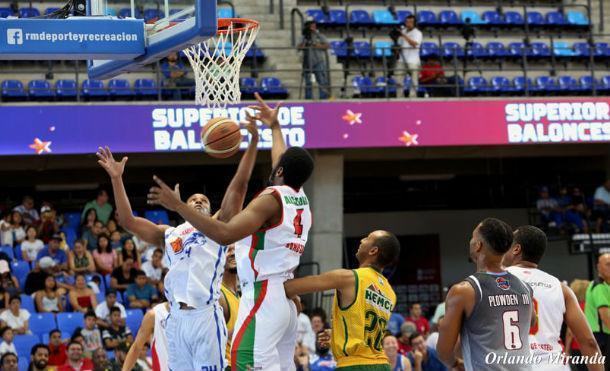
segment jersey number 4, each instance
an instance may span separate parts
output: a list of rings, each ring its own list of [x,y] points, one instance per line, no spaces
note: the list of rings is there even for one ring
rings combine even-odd
[[[297,214],[293,220],[293,225],[295,229],[295,235],[299,238],[301,237],[303,233],[302,216],[304,209],[298,209],[296,210]]]
[[[522,344],[520,336],[520,329],[518,325],[519,321],[519,312],[516,310],[504,312],[502,317],[503,323],[504,345],[507,350],[516,350],[522,348]]]

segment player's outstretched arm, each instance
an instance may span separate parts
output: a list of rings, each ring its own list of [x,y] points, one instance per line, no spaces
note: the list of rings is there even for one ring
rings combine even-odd
[[[249,106],[249,108],[256,110],[255,118],[261,121],[271,129],[272,133],[272,149],[271,153],[272,159],[272,169],[275,169],[281,157],[286,150],[286,146],[280,124],[278,118],[279,109],[282,103],[278,103],[273,109],[264,102],[259,93],[255,93],[255,96],[259,104],[255,106]]]
[[[601,357],[601,351],[583,312],[582,311],[574,294],[570,288],[562,284],[562,289],[565,302],[565,306],[566,310],[564,315],[566,323],[571,332],[578,342],[580,346],[581,352],[584,356],[594,357],[596,354]],[[604,367],[602,364],[588,364],[587,366],[589,371],[603,371]]]
[[[170,188],[159,178],[155,176],[153,178],[159,187],[152,187],[148,195],[148,204],[153,205],[161,205],[170,210],[178,212],[181,216],[198,230],[217,243],[224,245],[228,245],[244,238],[256,232],[275,216],[281,214],[281,201],[276,198],[273,190],[266,190],[258,197],[253,200],[247,207],[228,222],[223,222],[209,216],[200,213],[180,200],[178,192]]]
[[[159,226],[143,218],[134,217],[122,178],[125,166],[128,158],[124,156],[120,162],[116,162],[108,146],[104,148],[99,147],[97,154],[98,162],[106,171],[109,175],[111,179],[116,207],[118,212],[118,222],[122,227],[136,235],[143,240],[156,246],[164,246],[164,232],[169,226]]]
[[[154,311],[151,309],[146,313],[144,317],[140,328],[134,341],[127,354],[124,362],[122,367],[122,371],[130,371],[135,365],[141,351],[145,347],[146,343],[150,340],[153,334],[154,330],[155,318]]]
[[[259,137],[255,118],[247,113],[247,122],[245,126],[251,135],[251,139],[248,147],[241,159],[236,172],[227,189],[223,198],[218,215],[218,220],[225,222],[229,220],[243,209],[243,205],[247,191],[248,186],[255,163],[258,149],[257,148]]]
[[[284,283],[285,292],[287,297],[291,298],[296,296],[315,292],[319,292],[333,289],[349,291],[349,289],[355,287],[355,278],[353,270],[341,269],[337,269],[317,275],[310,276],[289,280]]]
[[[462,319],[467,313],[468,306],[474,305],[474,289],[466,282],[462,282],[450,288],[445,302],[446,304],[445,316],[439,327],[439,337],[436,349],[440,359],[447,367],[452,368],[458,360],[455,355],[455,346],[458,342],[460,332],[462,325]]]

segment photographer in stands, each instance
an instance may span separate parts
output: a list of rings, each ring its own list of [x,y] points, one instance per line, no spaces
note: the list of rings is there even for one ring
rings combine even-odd
[[[399,49],[398,59],[394,73],[396,82],[400,86],[403,84],[405,76],[408,75],[411,77],[411,84],[408,97],[417,97],[418,77],[418,73],[421,65],[420,56],[420,48],[423,37],[421,31],[416,28],[416,17],[410,14],[405,20],[404,26],[397,30],[393,30],[390,36],[397,42]],[[406,87],[403,87],[402,91],[406,93]]]
[[[319,87],[319,99],[327,99],[330,94],[330,88],[328,85],[328,72],[326,66],[327,51],[329,48],[329,44],[325,36],[318,31],[315,21],[311,20],[305,22],[303,32],[303,37],[301,42],[297,48],[303,50],[303,77],[305,81],[305,99],[312,99],[312,75],[314,75]]]

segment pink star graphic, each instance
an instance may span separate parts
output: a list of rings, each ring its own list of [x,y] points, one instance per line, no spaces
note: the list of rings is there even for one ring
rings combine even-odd
[[[35,138],[33,143],[29,145],[29,148],[34,149],[36,153],[37,154],[41,154],[47,152],[47,153],[51,153],[52,152],[50,146],[53,143],[50,141],[42,141],[38,138]]]
[[[362,113],[355,113],[350,110],[347,110],[345,114],[345,115],[342,116],[342,119],[351,125],[358,124],[362,124],[362,122],[361,117]]]
[[[418,142],[418,134],[411,134],[407,131],[403,131],[401,136],[397,139],[402,142],[407,146],[416,145],[420,144]]]

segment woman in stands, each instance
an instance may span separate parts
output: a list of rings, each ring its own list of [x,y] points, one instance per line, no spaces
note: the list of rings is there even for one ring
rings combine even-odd
[[[20,291],[19,283],[16,277],[10,272],[10,268],[8,264],[4,259],[0,263],[0,285],[4,291],[8,292],[10,296],[19,295]]]
[[[116,252],[111,248],[110,242],[108,236],[103,234],[98,237],[98,245],[97,249],[93,251],[93,256],[97,270],[100,274],[104,275],[111,274],[114,268],[118,266],[118,260]]]
[[[45,286],[44,290],[40,290],[35,293],[34,296],[37,311],[40,313],[46,313],[44,312],[52,313],[63,312],[63,299],[58,290],[57,283],[53,276],[48,276],[45,280]]]
[[[390,363],[390,369],[393,371],[411,371],[412,367],[410,362],[408,358],[398,353],[398,342],[395,336],[391,335],[388,335],[383,338],[382,346],[385,353]]]
[[[85,241],[81,240],[76,240],[74,243],[74,247],[73,251],[68,251],[68,258],[69,270],[74,273],[90,274],[95,272],[95,266],[94,259],[91,253],[86,249],[85,245]]]
[[[26,231],[26,238],[21,244],[22,259],[28,263],[35,262],[38,252],[44,248],[44,244],[41,240],[37,238],[37,229],[33,226],[29,226]]]
[[[11,212],[10,217],[7,217],[3,222],[1,239],[2,245],[7,245],[14,246],[21,243],[25,239],[25,235],[24,224],[22,216],[20,212],[14,210]]]
[[[97,307],[97,300],[93,290],[88,287],[86,281],[84,274],[79,273],[75,277],[75,284],[74,289],[70,290],[69,297],[70,303],[75,311],[85,313],[89,310]]]
[[[118,265],[120,266],[126,258],[131,257],[134,261],[134,268],[141,269],[141,259],[138,253],[134,243],[132,239],[128,239],[123,243],[123,247],[119,255],[119,260]]]
[[[93,208],[89,208],[85,213],[85,217],[82,222],[81,225],[80,232],[82,236],[86,231],[90,231],[97,220],[97,213],[95,209]]]

